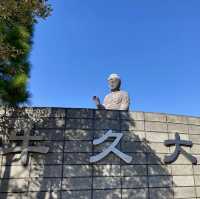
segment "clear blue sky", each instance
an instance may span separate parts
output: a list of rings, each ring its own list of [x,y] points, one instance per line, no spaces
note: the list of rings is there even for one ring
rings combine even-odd
[[[91,98],[94,95],[100,96],[101,100],[108,92],[106,77],[112,72],[120,74],[123,80],[123,89],[130,93],[132,104],[130,109],[140,111],[162,112],[200,116],[200,1],[198,0],[123,0],[102,0],[98,1],[90,0],[72,0],[56,1],[51,1],[54,10],[51,16],[46,21],[42,21],[35,27],[34,46],[30,59],[32,64],[32,72],[30,82],[30,90],[33,95],[31,101],[33,106],[78,107],[83,107],[94,108]]]

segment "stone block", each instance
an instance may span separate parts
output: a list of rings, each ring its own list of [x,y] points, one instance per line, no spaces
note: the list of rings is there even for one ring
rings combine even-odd
[[[183,175],[181,176],[186,175],[193,175],[193,169],[192,165],[171,165],[172,173],[172,175]]]
[[[50,108],[44,107],[46,108],[36,107],[28,107],[24,108],[6,108],[6,116],[11,117],[26,117],[34,119],[38,118],[49,117],[65,117],[65,108]]]
[[[28,193],[0,193],[0,198],[3,199],[27,199],[28,197]]]
[[[194,176],[195,175],[200,175],[200,165],[199,164],[197,165],[193,165]]]
[[[95,132],[91,130],[75,129],[66,129],[64,133],[65,137],[65,140],[92,140],[93,138],[93,132]]]
[[[98,199],[113,199],[111,198],[116,199],[121,199],[121,190],[119,189],[112,189],[110,190],[94,190],[93,193],[93,198]]]
[[[195,190],[195,188],[193,187],[175,187],[174,190],[174,197],[175,199],[182,198],[191,198],[196,197]]]
[[[120,176],[121,174],[120,169],[120,165],[93,165],[93,175],[96,176],[100,177],[103,176],[101,177],[106,176]]]
[[[99,161],[94,164],[98,165],[107,164],[113,165],[111,164],[115,165],[119,165],[121,163],[121,159],[119,157],[112,153],[110,153],[110,154],[106,156],[106,157]],[[94,153],[97,154],[99,153]]]
[[[125,177],[138,176],[146,176],[147,174],[147,166],[145,165],[122,165],[121,168],[121,175]]]
[[[145,122],[145,130],[148,131],[163,132],[167,132],[167,123],[155,122]]]
[[[91,119],[67,119],[66,122],[66,128],[69,129],[93,129],[93,120]]]
[[[92,187],[92,179],[90,178],[80,178],[76,177],[78,178],[63,178],[62,185],[62,189],[63,191],[68,190],[90,190]]]
[[[144,114],[145,116],[145,121],[149,121],[160,122],[166,122],[167,121],[166,117],[167,118],[166,114],[158,113],[146,113]]]
[[[123,177],[122,180],[122,187],[126,189],[127,188],[143,188],[147,187],[147,177],[145,176],[135,176],[131,177]]]
[[[62,197],[60,198],[65,199],[92,199],[91,196],[91,191],[63,191],[62,193]]]
[[[34,153],[30,155],[31,159],[31,164],[34,165],[32,164],[41,165],[55,165],[62,164],[63,158],[63,153],[59,152],[61,153],[57,152],[59,153],[54,153],[40,154]]]
[[[145,133],[145,131],[122,131],[123,135],[123,140],[136,141],[144,141],[146,136]]]
[[[194,186],[194,180],[193,176],[173,176],[173,185],[178,187],[187,186]]]
[[[200,117],[188,117],[188,124],[195,125],[200,125]]]
[[[150,153],[169,153],[169,147],[167,147],[163,144],[165,143],[157,143],[151,142],[147,144],[149,146],[148,151]]]
[[[25,192],[27,191],[28,181],[25,179],[2,179],[1,181],[0,192]]]
[[[65,141],[65,152],[92,152],[92,142],[90,141]]]
[[[63,152],[63,148],[64,142],[62,141],[38,141],[40,142],[35,142],[34,146],[41,146],[45,147],[44,146],[49,148],[49,150],[47,154],[44,155],[48,155],[48,153],[58,153]]]
[[[91,155],[92,157],[92,153],[65,153],[64,156],[64,164],[69,164],[69,165],[73,164],[77,165],[76,164],[80,165],[78,164],[87,164],[89,163],[89,159]]]
[[[147,154],[145,153],[139,152],[137,153],[125,153],[128,155],[132,157],[132,163],[131,161],[130,165],[134,165],[139,164],[140,165],[147,164]],[[123,161],[122,164],[125,164]]]
[[[62,176],[62,166],[60,165],[31,165],[30,176],[31,177],[44,178],[42,177],[55,178],[61,178]]]
[[[132,152],[146,152],[147,150],[146,146],[145,148],[145,143],[143,142],[138,142],[126,141],[122,141],[121,144],[121,150],[126,153],[127,152],[131,153]]]
[[[139,121],[144,121],[144,113],[142,112],[131,112],[124,111],[120,112],[121,116],[121,119],[124,120]]]
[[[108,131],[109,130],[94,130],[93,133],[92,141],[95,139],[97,139],[105,135]],[[118,130],[112,130],[113,133],[120,133],[120,131]],[[107,141],[112,141],[114,138],[111,137],[106,140]]]
[[[43,191],[48,192],[57,191],[61,190],[61,178],[30,178],[29,189],[30,192],[39,192]]]
[[[195,186],[200,186],[200,175],[195,175],[194,178]]]
[[[28,195],[28,199],[61,199],[61,192],[57,191],[46,191],[48,192],[43,191],[40,191],[36,192],[29,192]]]
[[[174,199],[173,194],[174,196],[173,189],[174,188],[157,188],[153,187],[155,188],[149,188],[149,199]]]
[[[6,122],[8,127],[11,129],[15,129],[16,131],[20,131],[24,129],[24,128],[28,128],[33,127],[30,125],[34,124],[34,121],[29,118],[7,118]]]
[[[120,125],[119,121],[115,120],[105,119],[97,119],[97,121],[96,119],[94,123],[95,123],[94,129],[95,128],[97,130],[110,130],[108,129],[115,130],[120,130]]]
[[[148,165],[148,175],[151,176],[167,176],[171,175],[171,170],[170,166],[166,165]]]
[[[120,113],[119,111],[111,110],[96,110],[95,113],[95,119],[100,119],[98,118],[104,119],[108,119],[119,120],[120,118]]]
[[[172,177],[170,176],[150,176],[148,177],[149,183],[149,187],[164,187],[164,188],[168,187],[172,187]]]
[[[193,125],[189,125],[189,134],[195,134],[200,135],[200,126]]]
[[[172,115],[167,115],[167,122],[170,123],[177,123],[188,124],[188,117],[184,116]]]
[[[88,177],[92,175],[92,169],[91,165],[63,165],[63,177]]]
[[[197,198],[198,199],[200,198],[200,187],[195,187],[196,194]]]
[[[122,199],[136,199],[134,198],[141,199],[147,199],[148,197],[148,192],[147,188],[137,188],[135,189],[123,189],[122,192]]]
[[[5,179],[6,178],[28,178],[29,176],[29,168],[30,170],[29,166],[26,167],[22,166],[2,166],[1,169],[1,178]]]
[[[164,133],[154,132],[146,132],[146,140],[150,142],[163,142],[168,139],[168,133]]]
[[[121,130],[126,131],[144,131],[144,121],[136,121],[122,120],[121,125]]]
[[[200,135],[196,134],[197,135],[189,134],[189,139],[187,140],[191,140],[193,143],[194,145],[194,143],[199,144],[200,144]]]
[[[63,141],[64,139],[64,130],[58,129],[38,129],[34,130],[34,135],[38,136],[42,136],[43,138],[43,140],[54,141]]]
[[[147,163],[150,164],[160,165],[165,164],[163,160],[165,156],[165,155],[169,155],[170,154],[156,153],[158,154],[152,153],[148,153],[147,156]]]
[[[182,124],[178,124],[168,123],[168,131],[171,133],[176,133],[177,132],[181,134],[188,134],[188,125]]]
[[[94,110],[90,109],[67,109],[67,118],[77,118],[88,119],[86,118],[90,119],[88,118],[92,119],[94,114]]]
[[[39,128],[54,129],[64,129],[65,127],[65,118],[41,118],[36,122],[34,123],[35,125],[36,130],[37,128],[41,129]]]
[[[121,182],[120,177],[94,177],[93,180],[93,189],[114,189],[121,188]]]
[[[193,144],[191,148],[191,153],[194,154],[200,154],[200,144]],[[189,149],[190,149],[190,148],[189,147]]]

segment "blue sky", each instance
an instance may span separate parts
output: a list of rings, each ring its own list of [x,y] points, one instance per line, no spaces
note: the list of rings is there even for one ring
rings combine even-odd
[[[99,1],[89,0],[69,0],[59,1],[53,0],[51,2],[54,10],[51,16],[45,21],[41,21],[35,26],[34,44],[30,59],[32,66],[32,70],[30,82],[30,90],[32,94],[31,102],[33,106],[78,107],[95,108],[91,98],[94,94],[102,98],[109,92],[106,79],[110,73],[118,73],[122,77],[123,83],[122,88],[130,93],[131,101],[131,110],[154,112],[162,112],[200,116],[200,76],[200,0],[168,0],[164,1],[158,0],[103,0]]]

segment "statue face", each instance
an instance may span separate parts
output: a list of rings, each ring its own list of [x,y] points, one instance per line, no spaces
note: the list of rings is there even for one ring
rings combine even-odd
[[[113,78],[108,81],[110,89],[113,90],[118,90],[119,89],[120,81],[120,80],[116,78]]]

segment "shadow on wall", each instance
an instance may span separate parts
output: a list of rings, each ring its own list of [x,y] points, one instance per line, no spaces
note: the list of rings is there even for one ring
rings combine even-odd
[[[65,117],[59,117],[59,114],[63,114],[65,112],[64,110],[58,113],[54,113],[54,110],[48,109],[21,108],[21,109],[6,108],[5,113],[1,117],[1,127],[0,131],[1,135],[1,143],[3,148],[8,148],[22,146],[22,142],[21,140],[13,142],[9,141],[9,139],[13,134],[17,133],[17,135],[22,136],[24,135],[24,129],[32,127],[30,134],[30,136],[35,135],[41,135],[44,137],[40,140],[36,141],[30,141],[29,146],[47,146],[50,148],[49,152],[49,156],[44,155],[40,154],[29,153],[28,160],[28,164],[25,166],[22,165],[20,158],[20,154],[11,153],[7,155],[3,155],[1,158],[1,168],[0,191],[0,198],[2,199],[13,198],[17,199],[28,198],[57,198],[56,194],[51,191],[58,190],[60,184],[61,178],[60,176],[56,176],[56,178],[51,178],[48,174],[52,175],[57,175],[48,169],[49,165],[56,165],[62,163],[62,154],[57,155],[53,150],[63,152],[62,146],[55,142],[54,143],[54,139],[61,139],[59,135],[63,134],[63,130],[61,130],[64,125],[62,118]],[[51,128],[49,132],[48,130],[49,126]],[[64,139],[62,136],[62,141],[62,143]],[[51,139],[51,135],[54,136]],[[43,126],[44,128],[44,133],[43,130]],[[56,179],[59,177],[60,179]]]
[[[9,137],[13,132],[17,132],[21,135],[24,129],[27,125],[34,124],[30,135],[43,135],[43,139],[38,141],[30,141],[30,145],[35,146],[49,146],[49,153],[45,155],[33,153],[29,155],[28,165],[24,168],[19,160],[20,154],[13,154],[7,155],[2,158],[1,165],[0,198],[8,199],[8,196],[14,196],[14,198],[45,199],[63,198],[78,199],[130,199],[134,198],[141,199],[147,198],[154,199],[168,199],[173,198],[172,179],[169,169],[149,146],[143,131],[139,132],[129,129],[134,129],[136,122],[128,116],[128,112],[112,111],[98,111],[87,109],[69,109],[47,108],[24,108],[14,110],[10,108],[6,112],[1,118],[1,135],[4,147],[6,146],[10,147]],[[101,137],[108,129],[112,129],[117,133],[122,132],[123,136],[117,148],[134,158],[130,164],[126,164],[115,155],[111,154],[102,160],[94,164],[89,163],[89,158],[93,155],[101,152],[112,143],[112,139],[107,140],[106,142],[98,146],[92,146],[92,139]],[[17,145],[22,143],[18,140]]]

